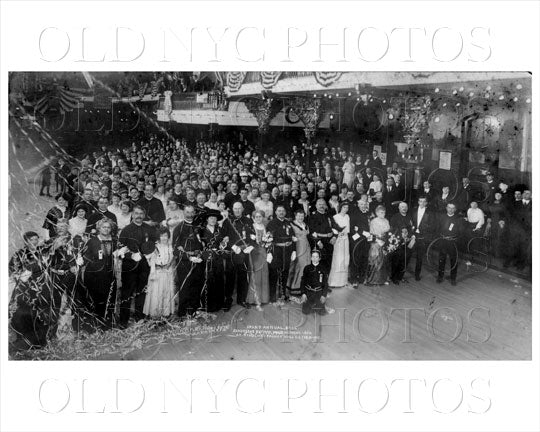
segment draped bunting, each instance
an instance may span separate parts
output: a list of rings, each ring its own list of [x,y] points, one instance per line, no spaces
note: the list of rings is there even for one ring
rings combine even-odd
[[[246,76],[246,72],[228,72],[227,75],[227,85],[229,89],[230,92],[237,92],[240,88]]]
[[[318,83],[325,87],[327,87],[336,82],[341,78],[342,72],[315,72],[315,78]]]
[[[78,100],[80,96],[76,93],[66,89],[55,83],[49,92],[39,99],[34,106],[35,110],[43,114],[49,110],[57,110],[63,113],[71,111],[78,107]]]
[[[269,71],[264,71],[260,73],[260,75],[261,83],[264,89],[270,89],[276,84],[280,77],[282,73],[283,72]]]

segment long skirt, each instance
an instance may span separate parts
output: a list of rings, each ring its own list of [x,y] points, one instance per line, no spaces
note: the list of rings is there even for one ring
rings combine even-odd
[[[383,247],[376,242],[372,242],[369,252],[367,273],[366,280],[366,284],[371,285],[379,285],[383,284],[388,281],[388,276],[389,276],[387,260]]]
[[[165,317],[171,315],[174,311],[175,288],[174,283],[174,267],[169,268],[157,269],[150,274],[147,288],[147,292],[143,309],[143,313],[154,318]]]
[[[246,302],[249,304],[261,305],[269,302],[269,272],[267,260],[267,253],[265,248],[257,245],[250,255],[249,284],[247,298]]]
[[[299,238],[296,244],[296,259],[291,264],[287,285],[290,289],[291,296],[301,296],[301,281],[304,269],[311,261],[311,250],[307,237]]]
[[[349,263],[350,259],[349,252],[349,240],[347,235],[343,236],[339,236],[334,246],[331,268],[328,281],[328,285],[332,287],[340,287],[344,286],[348,283]]]

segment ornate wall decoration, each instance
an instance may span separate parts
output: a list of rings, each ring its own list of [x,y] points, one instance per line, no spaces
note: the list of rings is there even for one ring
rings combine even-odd
[[[327,87],[334,83],[338,81],[342,75],[342,72],[314,72],[315,78],[318,83],[325,87]]]
[[[257,118],[258,128],[259,134],[263,135],[267,133],[269,130],[270,123],[275,116],[280,112],[281,107],[279,101],[271,98],[265,99],[248,99],[245,103],[250,113],[252,113]]]
[[[297,97],[293,99],[290,105],[292,111],[301,119],[304,124],[304,132],[309,142],[315,135],[319,124],[322,119],[324,112],[324,107],[321,99],[313,99]]]
[[[261,85],[262,83],[263,88],[268,90],[272,88],[277,82],[281,76],[282,72],[270,71],[264,71],[260,73]]]

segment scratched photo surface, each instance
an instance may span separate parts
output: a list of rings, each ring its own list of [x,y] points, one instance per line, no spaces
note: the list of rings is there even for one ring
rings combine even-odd
[[[10,72],[9,77],[9,347],[10,360],[531,360],[532,327],[531,281],[532,243],[531,73],[525,72]]]

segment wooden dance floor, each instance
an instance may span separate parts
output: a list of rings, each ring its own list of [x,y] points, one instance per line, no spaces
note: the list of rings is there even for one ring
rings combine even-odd
[[[433,274],[427,274],[418,282],[408,274],[411,283],[376,287],[344,288],[333,290],[327,305],[335,309],[335,313],[320,317],[310,316],[304,319],[298,304],[290,303],[280,309],[267,304],[261,312],[254,309],[245,310],[237,306],[227,313],[221,313],[211,324],[216,330],[206,334],[194,334],[182,341],[130,353],[126,359],[139,360],[531,360],[531,283],[491,270],[484,273],[465,274],[463,265],[456,287],[451,286],[449,280],[437,285]]]

